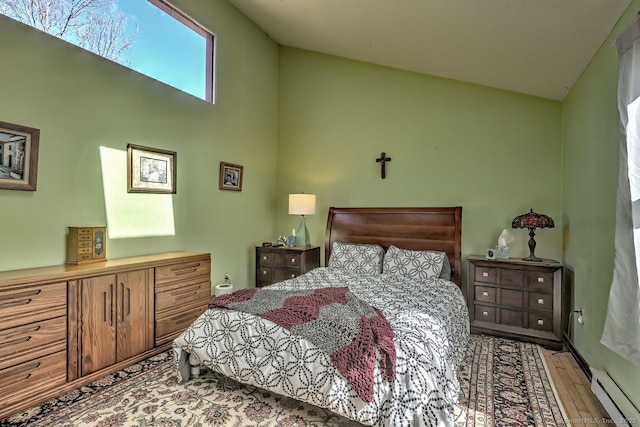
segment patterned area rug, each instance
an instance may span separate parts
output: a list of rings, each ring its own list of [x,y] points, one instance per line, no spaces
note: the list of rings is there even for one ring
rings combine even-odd
[[[361,426],[356,423],[319,408],[252,387],[243,386],[221,375],[208,371],[182,385],[177,384],[171,354],[165,352],[91,384],[1,421],[0,426],[138,426],[142,427],[155,426],[221,426],[228,427],[251,426],[261,427],[336,426]],[[458,375],[461,383],[461,397],[455,411],[455,427],[528,426],[564,426],[565,416],[557,398],[540,350],[536,345],[492,337],[471,335],[466,360]]]

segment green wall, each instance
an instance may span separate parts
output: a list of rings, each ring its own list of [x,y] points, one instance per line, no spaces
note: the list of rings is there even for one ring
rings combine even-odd
[[[180,250],[212,252],[212,283],[221,283],[226,271],[240,288],[254,283],[254,244],[273,236],[276,177],[278,46],[245,17],[223,0],[180,0],[173,3],[217,34],[217,105],[212,105],[0,15],[0,54],[4,61],[0,69],[0,120],[41,129],[37,192],[0,190],[0,226],[3,248],[0,258],[0,271],[65,263],[65,227],[106,224],[99,146],[125,150],[128,143],[177,151],[177,193],[173,198],[176,235],[168,237],[113,239],[107,241],[107,258]],[[219,191],[218,186],[219,161],[244,165],[243,192]]]
[[[640,9],[640,0],[634,0],[590,64],[564,101],[562,110],[563,118],[563,208],[565,263],[568,272],[572,273],[574,309],[584,308],[584,324],[572,323],[574,343],[578,351],[592,367],[607,371],[637,407],[640,407],[640,369],[620,357],[599,343],[603,331],[614,264],[614,249],[615,217],[619,154],[619,119],[617,107],[618,58],[614,44],[616,39]]]
[[[511,246],[512,257],[528,255],[527,230],[511,230],[511,219],[533,208],[554,218],[557,228],[538,231],[536,256],[561,260],[562,256],[561,165],[561,106],[559,102],[413,73],[283,46],[280,51],[278,181],[277,234],[289,234],[299,220],[287,215],[287,194],[293,192],[316,193],[319,212],[306,220],[313,244],[323,245],[327,211],[330,206],[463,206],[463,259],[470,254],[483,254],[486,248],[495,246],[502,229],[510,229],[517,239]],[[380,165],[374,161],[384,150],[393,160],[388,164],[386,180],[380,178]]]

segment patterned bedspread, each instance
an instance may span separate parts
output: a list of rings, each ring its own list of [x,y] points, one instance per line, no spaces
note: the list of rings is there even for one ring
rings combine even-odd
[[[174,341],[179,380],[186,381],[189,377],[189,364],[201,364],[237,380],[325,408],[366,425],[391,426],[411,426],[452,425],[451,414],[458,397],[459,384],[455,374],[464,357],[469,335],[469,318],[463,295],[455,284],[441,279],[428,279],[419,282],[399,275],[387,274],[372,276],[355,275],[328,268],[317,268],[299,277],[271,285],[275,289],[306,289],[347,286],[354,295],[381,310],[389,321],[396,335],[396,379],[391,383],[385,382],[378,366],[374,370],[375,391],[373,401],[364,402],[333,365],[328,354],[310,342],[269,321],[248,313],[219,309],[209,309]]]

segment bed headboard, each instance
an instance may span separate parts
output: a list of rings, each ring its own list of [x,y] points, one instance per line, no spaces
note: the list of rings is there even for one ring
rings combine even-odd
[[[333,241],[378,244],[386,250],[391,245],[410,250],[435,250],[445,252],[449,258],[452,270],[452,279],[456,284],[461,285],[461,239],[462,207],[429,207],[407,208],[402,207],[380,208],[339,208],[333,207],[329,209],[325,239],[325,264],[327,266]]]

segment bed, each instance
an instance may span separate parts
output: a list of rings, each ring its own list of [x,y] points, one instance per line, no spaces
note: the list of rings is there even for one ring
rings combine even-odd
[[[210,308],[173,342],[179,381],[187,381],[194,367],[203,366],[239,381],[324,408],[365,425],[388,426],[452,425],[452,413],[458,398],[459,388],[456,372],[464,358],[469,335],[469,319],[465,301],[461,290],[461,207],[415,208],[333,208],[329,210],[325,240],[325,267],[319,267],[298,277],[274,284],[260,290],[246,289],[213,299]],[[341,292],[371,315],[369,324],[390,326],[392,338],[391,349],[380,328],[371,335],[383,342],[374,349],[371,376],[365,386],[350,377],[350,370],[335,362],[336,349],[315,338],[312,326],[300,329],[283,327],[254,311],[244,311],[245,305],[251,306],[253,297],[262,296],[331,293]]]

